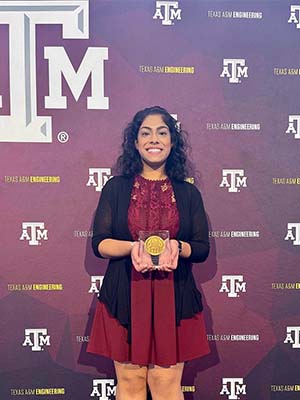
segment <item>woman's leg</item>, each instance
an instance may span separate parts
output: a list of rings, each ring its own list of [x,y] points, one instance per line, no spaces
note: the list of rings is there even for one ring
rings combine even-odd
[[[114,362],[117,377],[116,400],[146,400],[146,389],[147,371],[147,367],[128,363],[122,363],[115,361]]]
[[[175,365],[168,367],[161,367],[156,365],[148,369],[147,381],[152,395],[152,400],[183,400],[184,398],[181,388],[181,381],[184,363],[179,363]]]

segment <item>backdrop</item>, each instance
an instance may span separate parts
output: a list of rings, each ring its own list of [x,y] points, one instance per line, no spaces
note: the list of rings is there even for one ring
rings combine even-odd
[[[6,400],[17,398],[114,400],[116,382],[111,360],[86,353],[94,310],[107,262],[94,257],[91,250],[92,220],[103,185],[114,173],[112,168],[120,151],[122,131],[137,111],[150,105],[161,105],[174,115],[188,133],[192,159],[197,171],[191,178],[202,192],[210,226],[211,252],[205,264],[195,264],[193,270],[197,284],[203,295],[211,353],[206,357],[187,363],[182,382],[186,399],[298,399],[300,395],[300,325],[299,304],[300,282],[299,272],[300,232],[299,197],[300,181],[299,155],[300,141],[300,6],[290,1],[214,1],[184,0],[180,1],[128,0],[6,0],[0,2],[0,77],[1,205],[0,398]]]

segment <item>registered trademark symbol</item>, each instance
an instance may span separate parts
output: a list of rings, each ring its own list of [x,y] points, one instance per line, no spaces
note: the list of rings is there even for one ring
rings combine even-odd
[[[60,143],[64,143],[68,142],[69,138],[69,134],[67,132],[63,131],[62,131],[58,133],[57,138]]]

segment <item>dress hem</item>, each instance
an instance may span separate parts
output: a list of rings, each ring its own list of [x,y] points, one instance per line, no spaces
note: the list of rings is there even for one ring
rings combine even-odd
[[[102,353],[101,353],[95,349],[88,349],[87,352],[93,354],[107,358],[113,361],[116,361],[122,363],[130,363],[134,365],[144,366],[155,365],[163,367],[169,367],[175,365],[179,363],[191,361],[196,359],[201,358],[211,353],[211,352],[210,348],[207,352],[202,352],[201,354],[188,356],[183,359],[179,359],[176,363],[172,362],[165,364],[167,363],[156,363],[150,362],[144,363],[146,362],[140,362],[136,360],[131,360],[118,358],[114,358],[110,355]]]

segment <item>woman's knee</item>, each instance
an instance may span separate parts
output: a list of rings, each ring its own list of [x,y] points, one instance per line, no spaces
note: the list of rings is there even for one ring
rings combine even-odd
[[[155,367],[152,369],[148,369],[147,382],[152,392],[157,391],[181,391],[181,382],[183,366],[179,365],[173,367],[167,368]]]
[[[127,391],[138,393],[142,392],[147,389],[146,388],[146,376],[135,373],[134,374],[130,373],[126,373],[118,377],[118,384],[119,388],[121,388]]]
[[[155,375],[156,376],[149,376],[147,380],[147,382],[151,391],[155,390],[156,391],[162,391],[174,389],[179,390],[181,386],[181,380],[173,376],[169,377],[163,377]]]
[[[135,365],[129,364],[117,365],[117,367],[115,362],[117,379],[118,383],[118,388],[127,392],[133,393],[140,393],[146,390],[147,372],[147,367],[140,367]]]

